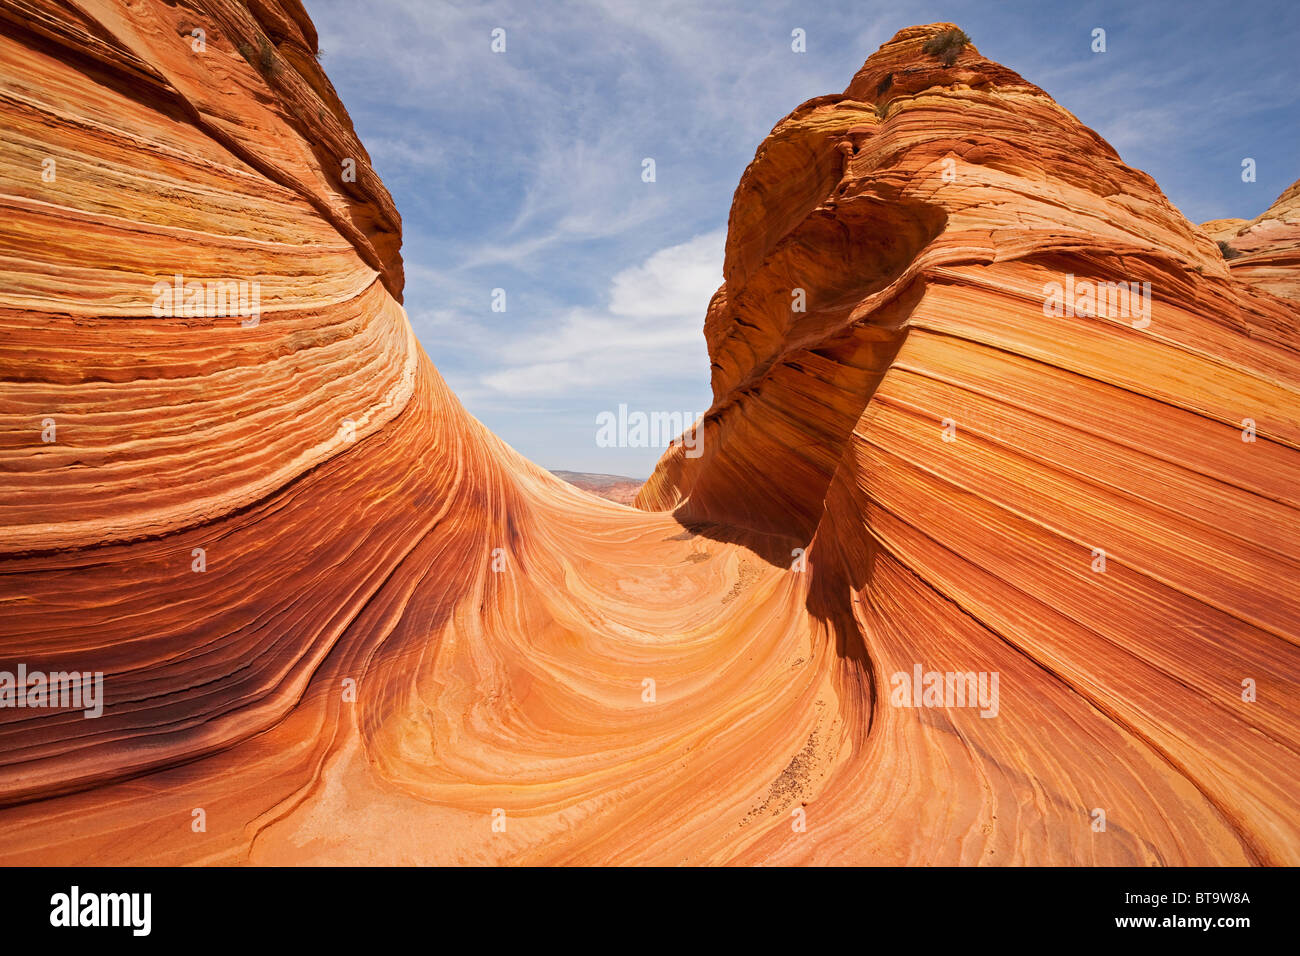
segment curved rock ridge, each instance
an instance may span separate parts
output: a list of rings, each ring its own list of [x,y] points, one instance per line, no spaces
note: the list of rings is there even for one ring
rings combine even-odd
[[[1233,276],[1253,287],[1290,300],[1300,299],[1300,227],[1300,180],[1288,187],[1268,209],[1254,220],[1221,220],[1203,224],[1202,228],[1226,246],[1225,255]]]
[[[401,305],[400,220],[316,59],[315,32],[297,0],[55,3],[0,3],[0,201],[5,208],[0,265],[0,861],[31,864],[554,863],[1271,864],[1300,862],[1298,716],[1296,307],[1275,286],[1246,278],[1141,175],[1037,88],[963,44],[949,66],[925,48],[948,24],[905,29],[868,60],[843,94],[810,101],[777,124],[741,180],[731,212],[724,280],[705,318],[715,391],[698,460],[670,450],[632,509],[591,496],[524,460],[466,413],[415,341]],[[258,316],[156,308],[173,279],[259,283]],[[99,705],[15,706],[18,674],[101,673]],[[899,674],[979,673],[980,701],[901,700]],[[1087,282],[1150,282],[1149,324],[1073,297]],[[1069,281],[1071,314],[1047,315],[1051,287]]]
[[[0,292],[0,361],[5,377],[5,447],[0,479],[0,549],[16,551],[87,545],[166,533],[255,502],[346,447],[340,421],[350,419],[347,435],[362,438],[393,418],[410,398],[418,360],[412,332],[393,296],[401,294],[400,219],[314,57],[315,33],[298,3],[271,5],[212,4],[203,18],[168,3],[84,4],[75,18],[63,3],[0,4],[0,44],[4,58],[4,288]],[[249,314],[224,315],[215,293],[209,317],[156,313],[192,300],[181,294],[159,303],[160,290],[196,282],[230,293],[244,283]],[[54,442],[31,441],[52,420]]]
[[[873,715],[867,755],[836,779],[832,810],[874,828],[900,808],[923,820],[938,811],[923,782],[945,793],[942,812],[955,837],[985,828],[984,850],[951,848],[946,860],[1089,858],[1091,834],[1043,825],[1035,851],[1002,843],[993,815],[999,788],[1044,787],[1073,811],[1099,783],[1144,805],[1157,785],[1191,789],[1236,846],[1175,849],[1143,837],[1132,859],[1294,862],[1300,836],[1287,793],[1298,779],[1295,702],[1299,608],[1293,586],[1300,549],[1296,307],[1282,295],[1297,274],[1289,245],[1296,186],[1233,241],[1259,257],[1233,259],[1231,276],[1217,248],[1170,205],[1155,184],[1040,90],[966,45],[950,68],[923,48],[953,24],[904,29],[870,58],[842,95],[812,99],[778,123],[743,176],[732,206],[724,279],[706,318],[715,402],[702,421],[704,455],[694,459],[673,448],[640,494],[642,507],[673,509],[683,520],[725,522],[794,536],[808,547],[811,601],[862,659],[874,693],[856,704]],[[1017,715],[960,724],[921,721],[883,700],[890,676],[941,658],[954,670],[996,670],[1023,695]],[[1076,297],[1074,315],[1044,304],[1055,291],[1150,282],[1150,313]],[[1271,700],[1242,701],[1243,680],[1273,684]],[[1119,752],[1163,767],[1101,765]],[[892,805],[879,782],[902,772]],[[917,771],[920,753],[945,762]]]

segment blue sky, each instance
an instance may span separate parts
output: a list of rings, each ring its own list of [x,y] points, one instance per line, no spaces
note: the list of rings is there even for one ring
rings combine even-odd
[[[305,0],[320,33],[323,62],[403,217],[407,310],[422,345],[470,411],[519,451],[545,467],[646,477],[661,449],[596,447],[596,415],[607,410],[703,412],[711,402],[702,317],[719,280],[730,199],[743,170],[772,126],[802,101],[844,88],[865,59],[903,26],[948,20],[962,26],[982,53],[1020,72],[1110,141],[1128,163],[1149,173],[1192,221],[1259,214],[1300,172],[1300,89],[1294,77],[1300,42],[1300,5],[1293,0],[1251,2],[935,3],[623,0],[470,2]],[[1257,160],[1257,182],[1241,182],[1241,159]],[[1107,52],[1091,52],[1091,33],[1106,29]],[[656,159],[656,182],[641,181],[644,157]],[[791,51],[793,29],[806,30],[806,53]],[[505,53],[490,50],[495,28],[505,29]],[[493,289],[505,289],[506,312],[492,311]]]

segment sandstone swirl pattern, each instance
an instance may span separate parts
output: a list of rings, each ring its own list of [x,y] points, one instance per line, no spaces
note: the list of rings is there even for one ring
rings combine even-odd
[[[105,714],[0,708],[0,859],[7,863],[1300,863],[1298,444],[1295,188],[1255,224],[1234,223],[1231,272],[1214,241],[1042,91],[967,46],[948,68],[921,47],[946,24],[904,30],[870,59],[844,92],[801,105],[763,143],[735,193],[724,278],[706,319],[715,393],[699,460],[668,453],[633,509],[595,499],[523,460],[463,411],[413,337],[401,306],[400,220],[314,55],[316,36],[298,0],[194,3],[9,0],[0,4],[0,273],[0,669],[104,671]],[[914,666],[1000,673],[1000,713],[890,707],[889,675]],[[261,321],[152,315],[153,285],[174,275],[259,281]],[[1152,283],[1150,326],[1104,315],[1044,317],[1043,288],[1066,277]]]

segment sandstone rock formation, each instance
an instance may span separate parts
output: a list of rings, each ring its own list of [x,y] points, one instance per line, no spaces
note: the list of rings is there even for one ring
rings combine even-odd
[[[1300,180],[1286,190],[1269,209],[1253,220],[1221,220],[1203,224],[1202,228],[1214,238],[1226,244],[1228,252],[1228,263],[1234,277],[1253,287],[1293,301],[1300,297]]]
[[[1213,240],[1044,92],[965,45],[949,66],[921,49],[945,24],[905,29],[869,59],[844,93],[807,102],[775,126],[735,192],[724,277],[705,322],[715,392],[700,459],[668,453],[631,510],[588,496],[521,458],[464,412],[413,337],[401,306],[400,220],[315,57],[315,33],[297,0],[192,3],[27,0],[0,4],[0,201],[4,206],[0,296],[0,671],[104,672],[102,717],[65,708],[0,708],[0,860],[9,863],[1300,863],[1297,736],[1300,714],[1297,332],[1290,205],[1233,238],[1254,265],[1227,265]],[[997,674],[996,716],[971,707],[895,706],[895,675],[916,669]],[[188,280],[259,282],[259,315],[157,314],[158,285]],[[1079,291],[1121,280],[1143,290],[1119,314]],[[1070,289],[1069,314],[1045,315],[1052,284]]]

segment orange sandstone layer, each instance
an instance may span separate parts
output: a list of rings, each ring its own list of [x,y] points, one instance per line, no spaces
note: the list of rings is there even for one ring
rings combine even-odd
[[[297,0],[61,4],[1,3],[0,272],[0,670],[104,672],[102,717],[66,708],[0,708],[0,859],[8,863],[1298,863],[1298,716],[1296,306],[1228,269],[1213,242],[1046,94],[966,46],[949,68],[921,47],[947,25],[905,29],[870,59],[843,94],[810,101],[776,126],[736,190],[724,278],[705,320],[715,387],[699,460],[668,453],[632,510],[591,497],[522,459],[465,413],[413,338],[401,306],[400,222],[315,57],[315,33]],[[968,707],[892,707],[892,676],[916,667],[998,674],[996,716]],[[259,281],[258,319],[155,315],[155,284],[174,277]],[[1044,316],[1044,289],[1067,279],[1151,283],[1149,325],[1102,314]]]

